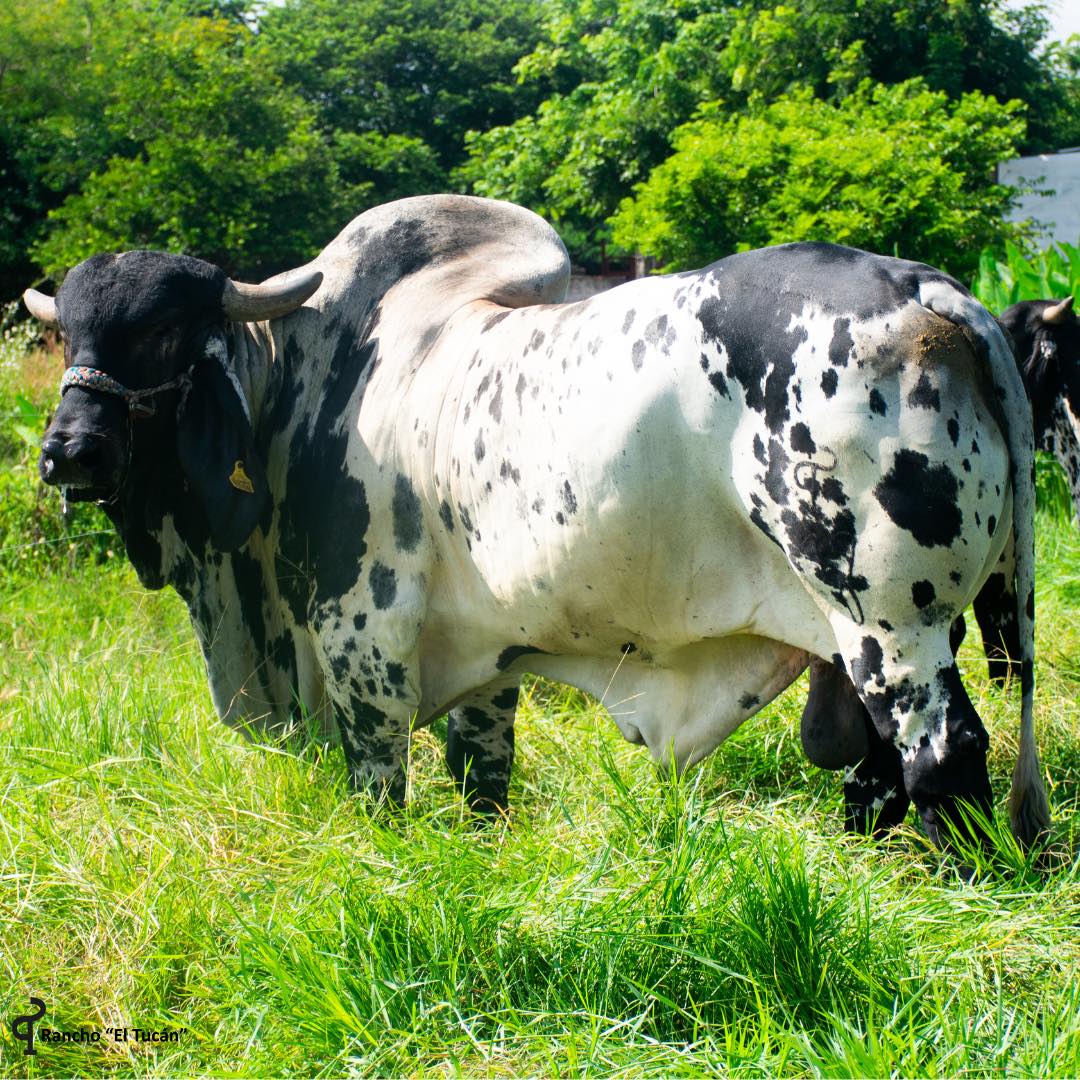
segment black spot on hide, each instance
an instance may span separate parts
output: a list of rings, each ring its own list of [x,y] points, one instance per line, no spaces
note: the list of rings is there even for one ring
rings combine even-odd
[[[914,605],[919,609],[923,609],[929,606],[936,598],[936,592],[932,583],[927,580],[920,580],[912,584],[912,597]]]
[[[718,370],[710,373],[708,377],[710,384],[719,396],[726,398],[730,398],[730,393],[728,389],[727,383],[722,373]]]
[[[726,346],[728,361],[725,374],[741,383],[747,407],[762,413],[770,432],[777,433],[789,417],[788,388],[795,371],[793,355],[799,344],[807,339],[807,330],[798,324],[790,333],[786,329],[793,316],[801,313],[802,303],[797,308],[784,297],[779,308],[769,319],[761,307],[769,303],[759,295],[755,301],[743,298],[753,306],[753,313],[743,312],[735,316],[727,309],[730,298],[707,297],[697,312],[705,342]],[[762,334],[759,320],[767,317],[768,329]]]
[[[369,583],[375,607],[380,610],[385,610],[392,605],[396,597],[396,575],[394,570],[379,562],[375,562],[372,566],[369,575]]]
[[[940,412],[940,396],[938,391],[931,383],[927,374],[922,371],[915,386],[908,395],[907,401],[909,406],[913,408],[921,408]]]
[[[892,521],[910,533],[922,547],[949,546],[960,536],[962,516],[957,503],[958,481],[946,465],[931,466],[927,456],[915,451],[904,449],[898,451],[891,468],[874,489],[875,496]]]
[[[799,422],[792,426],[790,434],[790,444],[793,451],[804,454],[811,455],[816,452],[816,445],[806,424]]]
[[[790,464],[790,460],[777,439],[769,439],[769,464],[764,480],[766,490],[775,505],[785,505],[788,500],[788,488],[784,479],[784,472]]]
[[[366,549],[366,535],[371,519],[363,482],[349,474],[345,466],[350,429],[344,417],[351,398],[368,377],[375,363],[376,343],[344,332],[321,387],[322,396],[309,438],[307,425],[300,424],[290,446],[286,496],[280,508],[279,562],[276,569],[279,584],[297,622],[302,625],[308,620],[309,580],[315,578],[314,602],[318,604],[337,599],[354,585]],[[288,398],[298,394],[294,365],[305,362],[301,351],[286,352],[281,396]],[[333,528],[326,527],[329,513],[333,513]]]
[[[499,655],[496,661],[496,666],[499,671],[504,671],[518,659],[524,656],[534,654],[539,654],[546,655],[545,651],[538,648],[530,646],[520,646],[516,645],[506,647]]]
[[[851,353],[854,347],[854,342],[850,332],[851,319],[847,318],[836,318],[834,321],[833,334],[828,353],[830,363],[835,367],[846,367]]]
[[[439,514],[442,521],[448,532],[453,533],[455,528],[454,523],[452,510],[447,500],[443,500],[440,505]]]
[[[491,702],[492,706],[498,709],[507,710],[516,708],[518,696],[518,688],[516,686],[506,688],[500,691],[493,697]]]
[[[421,504],[408,478],[399,473],[396,478],[394,494],[392,502],[392,517],[395,542],[399,550],[411,552],[416,549],[422,534],[422,519]]]

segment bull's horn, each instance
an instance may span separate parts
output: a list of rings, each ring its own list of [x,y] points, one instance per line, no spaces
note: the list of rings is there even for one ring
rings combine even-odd
[[[24,303],[31,315],[46,325],[52,327],[58,326],[58,317],[55,299],[31,288],[24,291],[23,296]]]
[[[227,279],[222,299],[224,313],[230,321],[252,322],[278,318],[296,309],[316,291],[321,283],[323,274],[319,271],[301,267],[276,276],[259,285],[245,284]]]
[[[1070,295],[1063,300],[1049,307],[1045,308],[1042,314],[1042,319],[1044,323],[1053,325],[1065,323],[1072,312],[1073,304],[1073,296]]]

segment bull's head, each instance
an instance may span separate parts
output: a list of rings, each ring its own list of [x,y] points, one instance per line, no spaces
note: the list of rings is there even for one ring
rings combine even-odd
[[[256,287],[232,282],[219,268],[194,258],[138,250],[120,255],[97,255],[71,270],[54,300],[32,289],[23,295],[31,314],[61,333],[67,366],[61,386],[61,401],[43,439],[38,471],[45,483],[66,488],[70,498],[114,503],[141,497],[136,488],[174,479],[193,492],[210,538],[220,550],[232,550],[244,543],[262,515],[268,496],[264,469],[255,446],[247,402],[230,364],[227,323],[275,319],[300,306],[320,285],[321,273],[301,268]]]
[[[1061,301],[1029,301],[1016,304],[1003,312],[1000,321],[1012,335],[1017,359],[1030,395],[1034,415],[1036,443],[1042,449],[1054,452],[1065,471],[1071,487],[1075,516],[1080,523],[1080,325],[1071,296]]]

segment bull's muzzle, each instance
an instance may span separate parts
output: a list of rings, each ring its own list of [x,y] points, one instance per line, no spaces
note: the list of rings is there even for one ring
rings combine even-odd
[[[54,432],[43,439],[39,463],[39,474],[45,483],[54,486],[66,486],[76,488],[105,486],[114,478],[108,465],[110,455],[107,441],[104,437],[91,433],[78,433]]]

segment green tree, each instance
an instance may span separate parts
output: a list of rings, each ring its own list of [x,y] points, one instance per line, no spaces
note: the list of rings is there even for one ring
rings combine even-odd
[[[0,283],[8,296],[40,276],[30,260],[53,277],[92,252],[146,246],[191,253],[220,262],[227,270],[259,273],[305,259],[327,239],[328,223],[340,219],[339,205],[351,201],[307,104],[275,75],[258,35],[239,16],[239,4],[193,4],[180,0],[145,5],[125,0],[57,0],[44,6],[31,0],[9,0],[0,15],[0,162],[10,182],[6,213],[10,229],[0,247]]]
[[[309,0],[287,0],[283,6],[268,8],[260,19],[260,36],[281,78],[309,102],[346,183],[370,186],[378,201],[447,188],[451,170],[464,158],[465,131],[509,123],[538,104],[540,90],[517,85],[513,75],[514,64],[538,42],[535,0]]]
[[[50,216],[45,234],[34,244],[33,253],[45,270],[54,275],[93,252],[128,247],[150,247],[199,255],[234,271],[262,273],[308,259],[323,241],[345,198],[332,158],[306,104],[268,71],[262,44],[241,22],[199,16],[145,29],[138,46],[111,57],[114,90],[106,104],[103,128],[109,152]]]
[[[613,221],[616,242],[656,254],[671,270],[700,265],[735,250],[797,240],[828,240],[933,263],[965,279],[976,269],[980,250],[1016,233],[1001,217],[1014,194],[992,180],[994,162],[1014,155],[1025,129],[1018,103],[1003,105],[975,91],[956,101],[916,80],[890,87],[865,83],[839,102],[822,101],[803,88],[749,113],[727,115],[712,107],[674,133],[674,152],[621,206]]]
[[[551,219],[559,227],[576,257],[592,262],[607,231],[604,224],[624,195],[668,154],[670,131],[691,116],[698,103],[722,93],[727,82],[715,59],[731,28],[725,0],[551,0],[544,7],[544,36],[537,48],[518,65],[518,75],[526,86],[543,81],[555,89],[535,111],[512,125],[475,132],[469,141],[470,158],[457,175],[477,193],[525,203]]]
[[[730,114],[757,109],[794,91],[809,91],[816,99],[838,101],[857,91],[865,79],[894,86],[917,76],[955,100],[970,90],[995,95],[1003,102],[1017,97],[1027,103],[1031,136],[1022,136],[1018,148],[1029,150],[1080,138],[1080,110],[1070,110],[1069,78],[1062,58],[1038,50],[1047,25],[1039,3],[1014,14],[999,0],[815,0],[784,4],[750,0],[551,0],[545,7],[544,40],[517,68],[524,82],[544,77],[555,89],[534,112],[511,125],[472,136],[470,160],[459,174],[479,193],[521,201],[548,215],[567,234],[574,255],[589,261],[621,199],[671,153],[671,134],[704,107]]]
[[[1060,147],[1070,136],[1056,125],[1065,96],[1052,62],[1039,46],[1049,27],[1042,2],[1015,11],[1000,0],[807,0],[798,4],[751,4],[740,7],[721,59],[741,100],[764,97],[767,101],[798,88],[810,88],[820,98],[842,97],[865,79],[892,85],[919,76],[930,89],[943,91],[953,98],[975,89],[1004,101],[1016,98],[1027,103],[1029,127],[1023,147],[1030,152]],[[1073,122],[1071,130],[1080,136],[1080,122]]]

